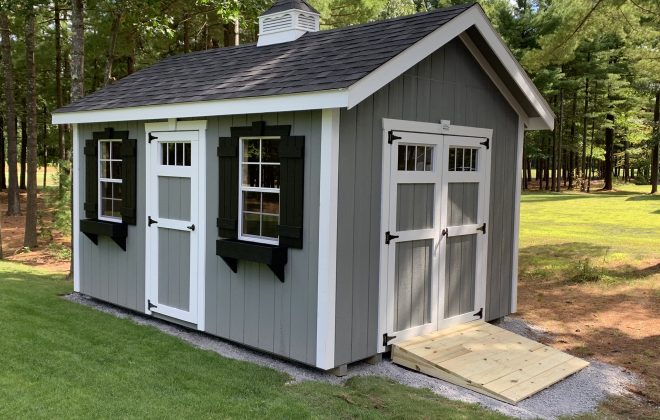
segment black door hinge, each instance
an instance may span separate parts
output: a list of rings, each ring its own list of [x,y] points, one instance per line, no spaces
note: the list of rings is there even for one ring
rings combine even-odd
[[[157,224],[158,222],[150,217],[149,215],[148,217],[148,227],[151,227],[152,224]]]
[[[157,305],[153,304],[149,299],[148,301],[148,310],[151,310],[153,308],[157,308]]]
[[[481,145],[485,146],[488,151],[489,147],[489,143],[490,139],[487,138],[484,142],[480,142]]]
[[[482,231],[484,235],[485,233],[486,235],[486,223],[484,222],[481,227],[477,228],[478,231]]]
[[[481,309],[477,312],[472,315],[481,319],[483,318],[483,308],[479,308]]]
[[[397,235],[393,235],[389,232],[391,231],[387,231],[385,235],[385,244],[388,245],[389,245],[391,240],[394,239],[399,238],[399,236]]]
[[[153,140],[157,140],[158,138],[159,137],[155,136],[151,133],[149,133],[148,142],[150,145]]]
[[[385,347],[388,346],[390,341],[396,338],[396,336],[391,336],[386,333],[384,333],[383,336],[383,344],[381,344]]]
[[[188,229],[192,231],[195,231],[195,226],[193,223],[191,226],[187,226],[187,230]]]
[[[403,137],[398,136],[394,134],[393,130],[390,130],[388,133],[388,144],[392,144],[394,140],[399,140]]]

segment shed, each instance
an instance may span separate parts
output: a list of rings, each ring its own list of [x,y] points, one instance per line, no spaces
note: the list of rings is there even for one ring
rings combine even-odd
[[[494,320],[516,311],[520,173],[524,130],[552,130],[555,115],[488,21],[479,4],[456,6],[399,18],[333,30],[319,30],[319,14],[303,0],[280,0],[261,17],[258,43],[172,56],[54,112],[55,124],[72,124],[74,148],[74,291],[325,370],[378,355],[398,341],[474,320]]]

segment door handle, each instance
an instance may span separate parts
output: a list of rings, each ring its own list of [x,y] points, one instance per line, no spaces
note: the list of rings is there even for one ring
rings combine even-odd
[[[441,236],[445,236],[449,237],[449,235],[448,228],[444,228],[441,233]]]
[[[188,229],[192,231],[195,231],[195,226],[193,223],[191,226],[187,226],[187,230]]]
[[[155,220],[150,217],[152,216],[148,216],[148,227],[151,227],[152,224],[156,224],[159,223]]]

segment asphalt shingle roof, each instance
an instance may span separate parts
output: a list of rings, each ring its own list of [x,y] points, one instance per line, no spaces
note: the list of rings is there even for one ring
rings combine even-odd
[[[287,94],[347,88],[373,71],[436,29],[468,9],[472,5],[461,5],[409,16],[339,29],[307,33],[295,41],[259,47],[254,44],[208,50],[170,57],[120,80],[75,102],[56,111],[57,113],[120,108]]]

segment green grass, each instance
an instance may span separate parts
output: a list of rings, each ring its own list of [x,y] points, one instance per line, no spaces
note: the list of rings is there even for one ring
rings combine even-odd
[[[477,418],[494,419],[503,417],[478,407],[441,398],[428,391],[409,388],[381,378],[370,377],[350,379],[344,387],[312,382],[288,385],[289,376],[267,368],[223,358],[214,353],[197,349],[178,339],[164,334],[153,328],[138,325],[66,300],[59,296],[71,291],[71,283],[49,273],[10,263],[0,263],[0,418],[224,418],[228,417],[309,418],[381,418],[447,418],[460,419]]]
[[[532,278],[542,278],[553,275],[571,276],[582,273],[587,277],[591,277],[591,270],[603,270],[597,277],[610,280],[639,278],[644,276],[644,272],[637,269],[643,262],[660,257],[660,195],[647,195],[648,186],[618,185],[616,192],[578,193],[556,193],[538,192],[523,194],[521,206],[520,244],[521,252],[521,272]],[[648,274],[654,274],[652,269]]]

